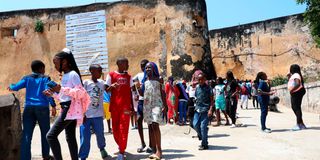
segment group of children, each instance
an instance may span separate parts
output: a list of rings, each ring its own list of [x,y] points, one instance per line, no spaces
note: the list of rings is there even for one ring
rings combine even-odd
[[[97,142],[102,158],[109,157],[105,149],[106,143],[104,135],[104,129],[103,120],[105,116],[111,116],[105,114],[104,108],[108,108],[106,102],[110,97],[110,103],[109,110],[111,114],[112,122],[112,130],[115,141],[119,147],[119,153],[117,159],[121,160],[124,159],[124,155],[127,144],[130,117],[134,112],[132,100],[132,91],[135,95],[139,95],[145,99],[142,103],[144,107],[140,107],[139,111],[146,123],[147,121],[150,131],[150,137],[154,154],[151,154],[149,158],[156,159],[161,159],[162,155],[161,144],[161,137],[159,125],[163,122],[163,115],[167,109],[159,74],[158,69],[155,63],[151,62],[146,63],[143,75],[140,83],[134,84],[131,76],[127,73],[128,69],[128,60],[125,58],[118,58],[116,63],[118,67],[117,71],[110,72],[107,76],[105,82],[101,80],[102,70],[101,66],[96,64],[90,66],[91,79],[82,81],[80,73],[72,53],[69,49],[65,49],[54,56],[53,61],[56,70],[60,73],[61,79],[60,84],[53,81],[49,77],[44,75],[45,71],[45,66],[43,62],[36,60],[32,62],[31,66],[33,74],[23,77],[18,83],[9,85],[8,90],[15,91],[26,88],[25,108],[23,112],[23,133],[21,141],[21,159],[27,160],[31,158],[31,144],[32,136],[36,123],[39,123],[41,133],[42,155],[44,160],[53,159],[62,160],[61,147],[57,136],[64,130],[65,131],[71,159],[75,160],[88,158],[90,147],[91,131],[95,133],[97,138]],[[56,105],[54,99],[59,101],[61,107],[61,111],[50,129],[49,102],[52,107],[52,116],[56,115]],[[78,149],[76,138],[76,126],[80,126],[80,148]],[[49,155],[50,147],[54,156]]]
[[[195,71],[191,85],[187,87],[185,82],[175,83],[174,78],[170,77],[164,86],[156,64],[143,59],[140,66],[142,71],[133,78],[128,73],[128,58],[118,58],[116,62],[118,69],[109,73],[104,81],[100,79],[102,75],[102,69],[100,65],[94,64],[90,66],[91,79],[82,81],[80,72],[70,49],[65,49],[54,56],[53,61],[56,70],[60,73],[61,79],[60,85],[53,81],[49,77],[44,75],[45,71],[45,64],[37,59],[31,63],[32,74],[25,76],[18,83],[9,85],[8,90],[15,91],[26,88],[25,108],[23,112],[23,132],[21,142],[21,159],[31,159],[31,143],[34,127],[38,122],[41,132],[42,155],[44,160],[53,159],[49,154],[49,145],[56,160],[62,160],[60,143],[57,137],[64,129],[71,159],[75,160],[79,158],[84,159],[88,158],[90,148],[91,130],[96,134],[98,147],[103,159],[109,156],[105,149],[106,145],[103,120],[112,118],[112,128],[113,136],[119,148],[118,160],[122,160],[127,146],[130,118],[136,112],[138,116],[137,122],[141,145],[136,151],[143,152],[146,146],[143,134],[143,120],[148,124],[149,136],[149,146],[146,152],[153,153],[148,158],[161,160],[162,156],[160,125],[168,119],[169,123],[186,124],[187,118],[187,106],[192,105],[193,114],[189,115],[191,125],[197,132],[201,144],[199,150],[208,150],[208,127],[209,120],[215,111],[217,119],[217,125],[221,124],[220,111],[225,115],[226,125],[230,125],[229,118],[231,119],[231,128],[236,127],[236,113],[239,93],[248,97],[246,88],[241,89],[230,70],[226,73],[226,82],[221,77],[217,77],[216,84],[213,88],[207,83],[205,74],[200,71]],[[257,86],[254,96],[257,96],[261,110],[261,130],[270,134],[271,130],[265,126],[270,95],[274,94],[267,79],[267,75],[263,72],[259,72],[255,81]],[[299,129],[305,127],[302,120],[301,101],[304,93],[295,91],[303,88],[303,80],[292,82],[292,96],[301,97],[298,101],[294,99],[292,100],[295,105],[294,110],[297,116],[297,125]],[[56,115],[56,105],[53,98],[59,101],[62,110],[50,129],[49,103],[52,107],[52,116]],[[80,126],[80,146],[79,151],[76,139],[76,126]],[[133,101],[137,101],[137,109],[134,109]],[[298,77],[302,74],[295,74],[291,77]],[[107,113],[103,110],[108,107]],[[109,124],[109,133],[112,130]]]

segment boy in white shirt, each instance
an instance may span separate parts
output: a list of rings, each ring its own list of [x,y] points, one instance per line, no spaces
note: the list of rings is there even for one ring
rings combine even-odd
[[[105,150],[106,143],[105,142],[104,131],[103,118],[104,120],[103,99],[103,92],[105,89],[105,85],[103,80],[99,79],[101,77],[102,73],[102,69],[100,65],[91,65],[89,69],[90,73],[91,71],[92,78],[84,81],[83,83],[84,87],[90,96],[91,98],[91,102],[85,114],[84,122],[83,123],[80,127],[80,143],[79,158],[84,159],[88,158],[89,153],[90,149],[90,143],[91,135],[90,128],[92,127],[93,130],[96,135],[98,147],[99,147],[102,158],[105,158],[109,156]]]

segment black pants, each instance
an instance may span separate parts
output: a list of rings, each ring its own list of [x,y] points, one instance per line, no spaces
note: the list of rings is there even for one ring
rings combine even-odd
[[[302,116],[301,106],[303,97],[305,93],[306,93],[305,88],[303,88],[298,91],[293,93],[291,93],[291,105],[292,109],[294,112],[296,116],[297,120],[297,124],[299,124],[303,123]]]
[[[236,124],[236,117],[237,103],[237,99],[235,98],[226,98],[226,110],[229,117],[231,118],[232,124]]]
[[[60,103],[61,107],[64,111],[58,116],[53,125],[47,134],[47,140],[53,153],[55,160],[62,160],[62,157],[60,144],[58,139],[58,135],[64,130],[66,135],[66,140],[68,144],[69,150],[71,157],[72,160],[78,160],[78,148],[76,138],[76,132],[75,134],[76,128],[76,124],[77,124],[76,120],[65,120],[68,111],[71,103],[70,101],[66,102]]]

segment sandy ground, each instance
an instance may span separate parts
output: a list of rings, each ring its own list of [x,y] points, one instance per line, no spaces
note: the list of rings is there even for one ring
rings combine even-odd
[[[304,112],[303,117],[308,129],[294,132],[290,130],[295,125],[295,117],[293,113],[290,109],[280,106],[280,113],[269,112],[266,125],[274,131],[270,134],[264,133],[260,131],[260,110],[250,108],[247,110],[238,109],[238,123],[244,124],[244,127],[232,128],[229,126],[209,127],[209,150],[203,151],[198,151],[198,146],[201,142],[196,138],[191,138],[197,134],[192,129],[190,134],[185,134],[190,127],[184,126],[169,125],[161,126],[162,137],[163,159],[201,160],[223,159],[224,160],[268,160],[272,159],[291,160],[320,160],[320,135],[320,115]],[[137,153],[136,150],[140,145],[140,141],[137,130],[130,129],[129,134],[129,138],[126,157],[130,160],[147,159],[149,154],[145,153]],[[32,149],[33,159],[41,159],[41,153],[40,132],[38,127],[36,127],[32,144]],[[106,150],[112,157],[111,159],[116,159],[117,147],[112,135],[105,133],[107,146]],[[91,151],[88,159],[93,160],[101,159],[95,136],[92,136],[91,143]],[[65,140],[65,134],[61,133],[59,137],[62,148],[64,159],[69,160],[70,158],[67,144]],[[148,137],[147,130],[145,127],[145,138],[148,144]],[[77,128],[77,136],[79,140],[79,131]]]

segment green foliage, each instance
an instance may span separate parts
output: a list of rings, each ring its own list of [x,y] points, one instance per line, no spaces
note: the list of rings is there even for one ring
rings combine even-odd
[[[320,19],[319,21],[320,13],[320,0],[296,0],[298,4],[306,4],[307,6],[306,11],[304,14],[304,18],[306,22],[310,25],[311,33],[312,36],[317,45],[317,47],[320,47]]]
[[[37,20],[35,23],[35,32],[37,32],[42,33],[44,30],[44,24],[41,20]]]
[[[287,84],[288,80],[287,77],[279,75],[278,75],[271,81],[271,85],[272,87],[281,85],[286,84]]]

